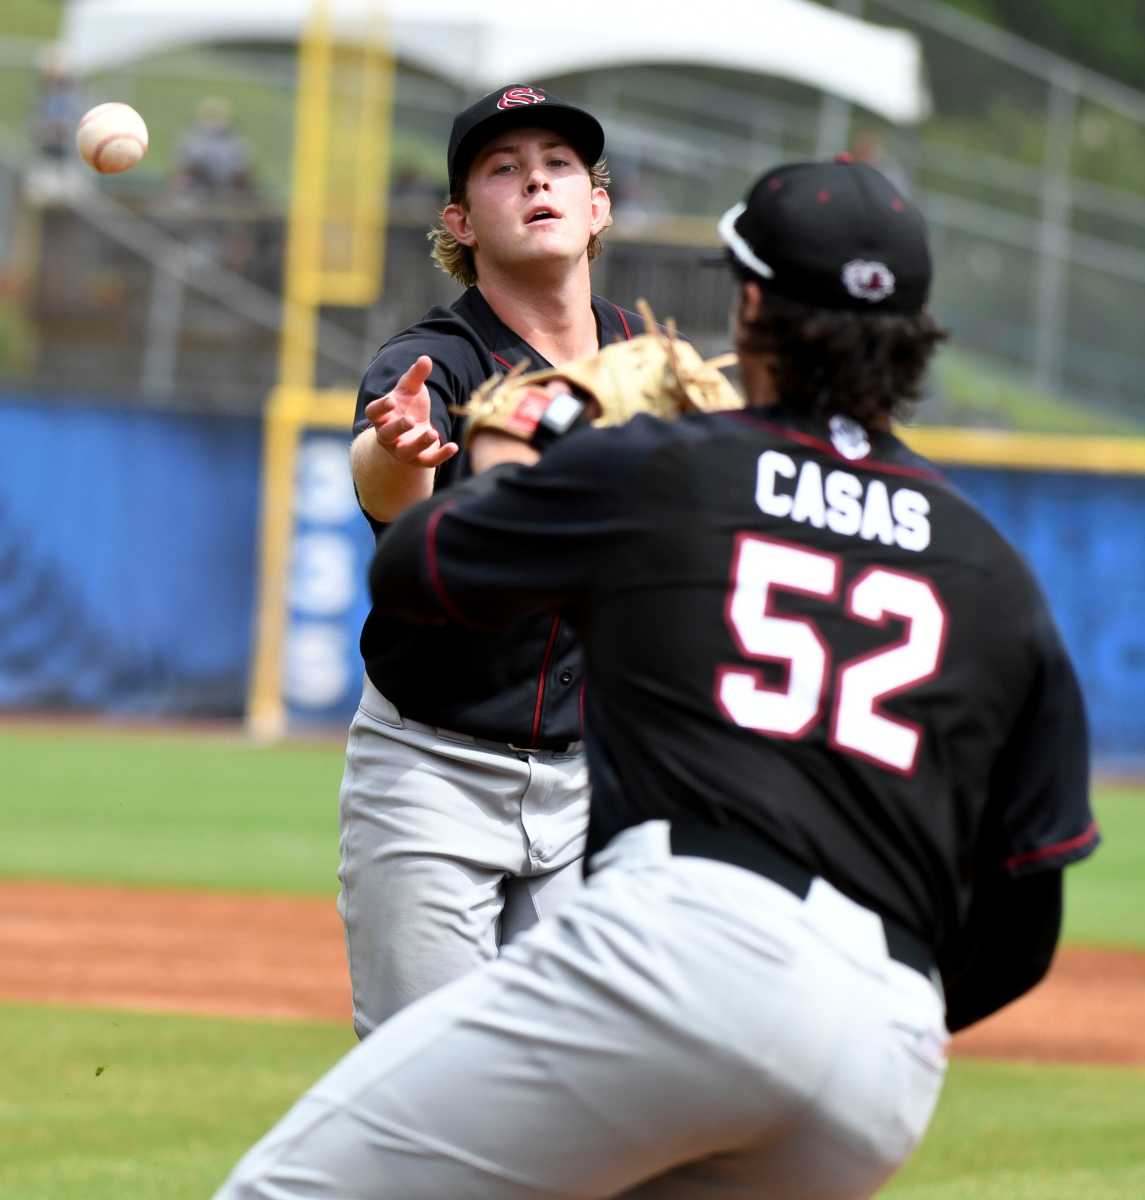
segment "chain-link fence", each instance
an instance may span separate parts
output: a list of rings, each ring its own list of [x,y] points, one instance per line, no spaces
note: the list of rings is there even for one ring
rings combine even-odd
[[[1047,393],[1064,393],[1137,422],[1145,415],[1145,388],[1141,383],[1145,357],[1135,327],[1145,296],[1145,97],[930,0],[867,0],[864,16],[910,29],[921,41],[933,100],[933,117],[916,131],[887,133],[887,146],[909,166],[917,195],[935,231],[939,270],[935,303],[963,342],[1016,366]]]
[[[597,289],[626,302],[643,295],[706,348],[725,342],[730,285],[722,273],[693,270],[698,250],[713,243],[713,220],[768,164],[848,148],[886,171],[917,199],[931,221],[938,272],[933,307],[956,334],[955,371],[939,377],[934,419],[1145,429],[1145,349],[1135,327],[1145,294],[1145,99],[927,0],[854,0],[842,6],[878,22],[910,29],[921,41],[933,102],[933,116],[918,129],[898,129],[796,83],[710,71],[636,67],[541,82],[598,113],[608,132],[617,221],[593,276]],[[121,179],[101,180],[80,169],[67,151],[53,161],[35,149],[46,80],[44,47],[10,40],[0,51],[0,379],[54,393],[136,395],[151,403],[248,411],[259,408],[275,377],[285,203],[289,182],[295,60],[289,47],[204,48],[171,53],[84,81],[74,104],[114,98],[136,103],[151,123],[152,147],[142,166]],[[424,234],[442,197],[444,147],[452,115],[469,97],[450,85],[406,68],[397,80],[389,241],[384,298],[370,312],[325,311],[319,383],[353,385],[377,343],[457,289],[428,263]],[[205,96],[224,99],[249,158],[249,187],[213,196],[187,187],[182,155]],[[987,398],[1001,389],[1018,399],[1018,415],[992,413]],[[1083,415],[1062,415],[1071,399]]]

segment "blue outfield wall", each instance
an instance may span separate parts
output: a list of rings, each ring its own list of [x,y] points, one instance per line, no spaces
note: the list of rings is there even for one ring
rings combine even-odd
[[[1041,583],[1078,670],[1086,697],[1095,751],[1107,766],[1145,767],[1145,476],[961,468],[946,470],[947,477],[979,506],[1024,554]]]
[[[183,416],[7,397],[0,399],[0,707],[94,709],[137,714],[238,715],[242,710],[251,647],[260,425],[255,421]]]
[[[0,709],[84,709],[133,714],[235,716],[243,711],[253,644],[260,426],[254,421],[38,402],[32,397],[0,397]],[[947,473],[1024,552],[1042,582],[1083,679],[1097,753],[1106,765],[1145,764],[1145,477],[958,468]],[[354,505],[345,440],[329,432],[306,437],[298,465],[283,690],[294,722],[343,724],[357,703],[361,670],[356,641],[365,610],[364,577],[373,539]]]

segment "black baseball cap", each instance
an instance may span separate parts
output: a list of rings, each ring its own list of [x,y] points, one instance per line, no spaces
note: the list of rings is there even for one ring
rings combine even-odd
[[[932,274],[926,226],[920,211],[876,168],[841,154],[836,160],[786,164],[767,172],[751,187],[744,201],[730,208],[719,221],[718,232],[727,249],[723,260],[760,284],[765,291],[818,307],[869,312],[918,313],[926,303]]]
[[[565,137],[590,168],[602,157],[605,138],[602,126],[590,113],[564,101],[542,88],[523,84],[508,84],[491,92],[457,115],[452,126],[447,155],[450,193],[456,195],[465,181],[470,165],[482,146],[508,128],[530,126],[551,129]]]

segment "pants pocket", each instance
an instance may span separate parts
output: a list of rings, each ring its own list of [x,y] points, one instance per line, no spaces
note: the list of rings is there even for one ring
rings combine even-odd
[[[948,1039],[944,1033],[927,1028],[898,1027],[895,1031],[897,1039],[896,1056],[900,1074],[900,1083],[894,1118],[895,1133],[900,1142],[904,1162],[919,1144],[933,1116],[945,1078],[947,1069],[946,1048]]]

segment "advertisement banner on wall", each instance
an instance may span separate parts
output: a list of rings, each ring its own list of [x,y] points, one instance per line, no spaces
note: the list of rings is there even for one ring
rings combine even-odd
[[[366,585],[367,572],[375,540],[359,508],[352,483],[346,438],[312,431],[300,443],[294,494],[295,516],[290,558],[283,671],[283,693],[290,723],[347,723],[358,705],[363,671],[358,638],[369,607]]]

